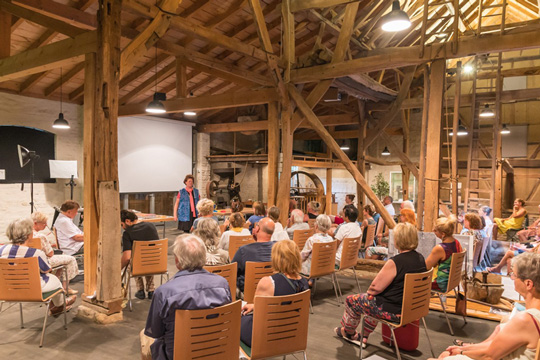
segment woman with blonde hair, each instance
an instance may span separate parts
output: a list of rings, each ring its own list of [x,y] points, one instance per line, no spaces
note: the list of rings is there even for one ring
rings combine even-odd
[[[225,250],[229,250],[229,244],[230,236],[242,236],[251,235],[248,229],[244,228],[245,220],[244,215],[239,212],[235,212],[231,214],[228,220],[229,222],[229,230],[225,231],[221,236],[219,244],[219,248]]]
[[[198,212],[199,216],[198,218],[194,220],[193,225],[190,232],[196,231],[199,221],[203,218],[210,218],[214,220],[219,225],[219,219],[214,214],[215,203],[210,199],[204,198],[198,202],[196,207]]]
[[[296,244],[290,240],[283,240],[273,245],[271,255],[272,266],[276,274],[262,278],[259,282],[256,289],[255,296],[283,296],[298,293],[307,290],[309,287],[306,279],[300,276],[301,260],[299,250]],[[254,303],[244,305],[242,309],[241,330],[241,341],[246,345],[251,346],[253,322]]]
[[[221,265],[229,263],[228,252],[218,247],[218,243],[220,238],[220,231],[218,223],[210,218],[201,218],[195,231],[194,234],[200,237],[204,242],[206,249],[206,266]]]
[[[317,201],[310,201],[307,205],[307,213],[305,214],[304,221],[306,222],[310,219],[315,219],[319,216],[321,209],[321,204]]]
[[[450,217],[437,219],[436,224],[433,230],[436,236],[442,240],[442,243],[435,246],[426,260],[426,269],[436,268],[434,270],[435,277],[432,283],[432,289],[446,293],[452,254],[462,252],[463,249],[460,243],[453,236],[457,222],[457,218],[452,214]]]

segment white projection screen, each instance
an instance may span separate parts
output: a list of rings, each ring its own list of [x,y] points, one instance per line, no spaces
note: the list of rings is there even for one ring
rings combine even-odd
[[[186,174],[190,174],[192,170],[192,124],[171,120],[140,116],[141,117],[118,117],[118,160],[120,193],[144,193],[177,191],[183,186],[182,182]]]

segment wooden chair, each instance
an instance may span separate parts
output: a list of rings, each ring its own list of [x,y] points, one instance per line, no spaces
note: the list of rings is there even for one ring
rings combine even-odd
[[[314,243],[312,253],[310,273],[307,278],[314,279],[319,278],[327,275],[331,275],[331,281],[333,285],[338,306],[341,306],[336,283],[335,266],[335,259],[337,248],[337,241],[331,241],[333,242],[319,243]],[[313,294],[315,293],[316,287],[316,281],[313,287]]]
[[[226,229],[226,225],[224,224],[220,224],[222,225],[219,225],[220,230],[220,234],[223,234],[224,233]]]
[[[458,296],[459,286],[461,281],[463,264],[464,264],[466,256],[466,249],[463,252],[457,253],[452,254],[447,288],[446,292],[441,292],[433,290],[432,292],[438,296],[450,331],[451,335],[454,335],[454,333],[446,311],[445,303],[442,298],[442,296],[447,294],[454,289],[456,300]],[[467,323],[466,316],[463,316],[465,323]]]
[[[37,237],[37,238],[35,237],[30,240],[26,242],[25,246],[32,248],[34,248],[40,250],[42,249],[41,242],[41,238]]]
[[[536,353],[535,360],[540,360],[540,341],[539,339],[538,344],[536,349]]]
[[[432,275],[433,269],[423,273],[407,274],[405,276],[401,319],[400,324],[376,318],[373,319],[388,325],[391,331],[393,341],[398,360],[402,360],[394,333],[395,329],[414,322],[419,319],[422,320],[433,358],[435,357],[430,338],[427,329],[424,317],[429,314],[429,309],[431,290]],[[362,315],[361,322],[361,329],[360,334],[363,334],[365,317],[371,317],[366,315]],[[361,360],[363,351],[362,346],[360,346],[360,358]]]
[[[134,241],[133,244],[132,256],[128,267],[127,282],[126,282],[128,289],[128,305],[131,312],[132,310],[132,301],[130,281],[134,277],[161,275],[161,284],[163,284],[163,275],[167,275],[167,281],[169,280],[169,276],[167,268],[167,259],[168,239],[161,239],[163,240],[143,241]]]
[[[223,277],[228,281],[230,289],[232,301],[236,301],[236,290],[237,268],[238,263],[234,263],[226,264],[227,265],[206,266],[204,267],[208,272],[219,275]]]
[[[252,235],[231,235],[229,238],[229,259],[232,261],[233,258],[236,253],[240,247],[245,245],[250,244],[255,242]]]
[[[241,342],[240,343],[242,355],[249,359],[266,359],[264,358],[283,356],[299,352],[303,352],[304,360],[307,360],[306,352],[307,344],[309,313],[310,289],[300,293],[286,296],[255,296],[255,310],[253,316],[253,329],[252,344],[251,348]]]
[[[182,360],[203,359],[214,360],[237,359],[239,354],[238,349],[240,342],[241,309],[242,305],[240,300],[212,309],[192,310],[176,310],[175,319],[174,350],[174,360]]]
[[[293,233],[293,240],[297,245],[300,251],[302,251],[307,240],[307,239],[313,235],[313,230],[311,229],[307,229],[309,230],[294,230]]]
[[[247,261],[246,264],[245,276],[244,289],[244,300],[248,303],[253,303],[254,298],[256,289],[259,282],[263,277],[272,275],[274,272],[271,262],[257,262]]]
[[[364,258],[365,256],[365,252],[368,247],[373,246],[374,242],[377,224],[373,224],[367,226],[366,236],[364,241],[363,241],[359,250],[359,254],[360,252]]]
[[[0,259],[0,301],[9,302],[20,302],[20,312],[21,328],[24,328],[24,324],[22,306],[22,302],[39,303],[45,303],[46,307],[39,347],[43,346],[45,331],[52,298],[58,294],[63,294],[64,300],[64,328],[67,329],[66,305],[66,298],[64,290],[60,288],[46,293],[42,293],[41,288],[41,283],[40,272],[38,264],[38,258],[33,257],[29,258]]]
[[[341,259],[339,267],[338,272],[347,269],[352,269],[354,274],[358,289],[358,293],[361,293],[361,290],[355,267],[357,263],[358,256],[358,252],[361,244],[361,237],[354,238],[343,238],[342,252]],[[336,275],[336,280],[341,300],[343,303],[343,297],[340,285]]]
[[[313,230],[314,228],[316,219],[308,219],[308,221],[307,222],[310,228],[311,229]]]

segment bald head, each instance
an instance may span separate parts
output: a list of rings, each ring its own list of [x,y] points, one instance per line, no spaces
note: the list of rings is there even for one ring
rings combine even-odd
[[[270,218],[266,217],[260,220],[257,224],[257,225],[253,230],[253,234],[257,241],[258,242],[263,242],[270,241],[275,228],[275,224]]]

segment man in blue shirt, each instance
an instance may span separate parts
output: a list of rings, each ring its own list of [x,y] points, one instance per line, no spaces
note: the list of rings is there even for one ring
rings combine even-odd
[[[149,358],[148,342],[150,344],[151,356],[153,360],[173,360],[175,316],[175,310],[190,310],[214,308],[231,302],[231,295],[227,280],[219,275],[212,274],[203,269],[206,261],[206,249],[201,239],[197,236],[189,234],[178,236],[173,246],[176,266],[179,270],[171,280],[156,289],[152,299],[145,328],[141,334],[141,341],[143,358]]]

